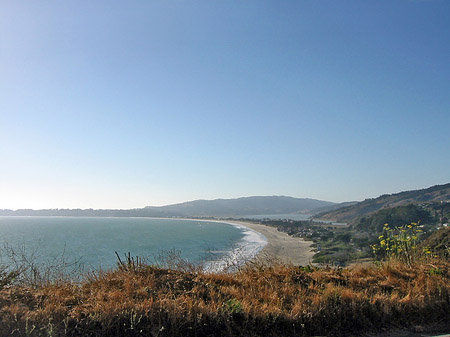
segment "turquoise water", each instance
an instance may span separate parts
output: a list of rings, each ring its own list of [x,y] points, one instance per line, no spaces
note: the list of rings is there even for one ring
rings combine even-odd
[[[176,250],[180,252],[182,257],[194,263],[206,260],[217,260],[221,261],[232,258],[239,254],[241,259],[247,259],[253,257],[265,245],[265,238],[259,234],[244,227],[223,223],[189,220],[142,218],[108,218],[86,217],[0,217],[0,247],[7,246],[17,250],[25,249],[28,254],[34,254],[39,262],[45,263],[64,254],[69,261],[79,260],[87,269],[103,268],[107,269],[116,265],[117,259],[114,252],[116,251],[122,256],[126,253],[130,252],[132,256],[146,257],[152,260],[164,250]]]

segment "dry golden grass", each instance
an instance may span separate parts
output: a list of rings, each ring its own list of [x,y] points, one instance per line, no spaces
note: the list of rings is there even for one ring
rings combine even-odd
[[[123,266],[113,271],[95,273],[80,284],[61,282],[33,287],[17,285],[3,288],[0,292],[0,336],[232,336],[310,336],[319,335],[348,336],[381,329],[450,320],[450,263],[444,260],[431,260],[410,267],[400,262],[392,261],[379,265],[354,267],[350,269],[323,269],[295,267],[276,263],[269,265],[254,263],[233,274],[208,274],[197,270],[192,272],[163,269],[139,264],[130,268]]]

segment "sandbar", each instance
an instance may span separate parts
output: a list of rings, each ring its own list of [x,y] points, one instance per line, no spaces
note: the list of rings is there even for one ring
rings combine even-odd
[[[311,264],[313,255],[315,254],[311,245],[314,243],[311,241],[307,241],[302,238],[289,236],[288,234],[279,231],[274,227],[264,225],[256,223],[240,221],[234,221],[224,220],[220,222],[232,223],[245,226],[265,236],[268,242],[262,251],[258,254],[257,258],[275,258],[285,263],[290,263],[303,266]]]

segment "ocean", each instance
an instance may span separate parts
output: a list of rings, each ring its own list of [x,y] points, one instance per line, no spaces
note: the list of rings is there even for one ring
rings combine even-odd
[[[206,268],[217,270],[230,263],[240,263],[253,257],[262,249],[267,242],[264,236],[244,226],[219,222],[173,219],[139,218],[68,217],[17,217],[0,217],[0,263],[10,263],[8,251],[14,251],[31,258],[38,264],[49,265],[63,256],[66,262],[77,262],[86,270],[109,269],[117,265],[116,251],[123,258],[127,253],[152,261],[158,261],[158,256],[167,251],[179,252],[180,256],[193,264],[204,263]]]

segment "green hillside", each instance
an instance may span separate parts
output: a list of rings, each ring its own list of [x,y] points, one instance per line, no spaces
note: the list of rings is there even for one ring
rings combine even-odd
[[[436,231],[429,237],[423,242],[423,245],[429,247],[434,252],[448,257],[450,254],[450,227],[445,227]]]
[[[409,224],[413,222],[419,222],[422,224],[433,224],[436,220],[427,208],[412,204],[390,208],[380,210],[368,216],[361,217],[356,227],[361,230],[365,230],[374,233],[382,232],[384,224],[388,224],[391,226],[400,226],[405,224]]]
[[[420,204],[436,202],[445,202],[450,201],[450,183],[443,185],[437,185],[429,188],[402,192],[394,194],[386,194],[376,198],[365,200],[356,204],[330,211],[320,213],[314,216],[314,218],[341,222],[356,223],[360,217],[370,214],[385,208],[393,208],[399,206],[404,206],[410,204]]]

